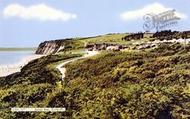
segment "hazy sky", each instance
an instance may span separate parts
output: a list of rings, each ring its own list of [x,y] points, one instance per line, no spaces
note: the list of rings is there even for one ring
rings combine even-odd
[[[39,43],[46,40],[60,39],[63,38],[92,36],[97,35],[111,33],[136,32],[143,31],[143,15],[153,12],[153,13],[157,13],[171,9],[175,9],[177,14],[181,19],[176,27],[173,27],[173,29],[182,30],[190,30],[190,6],[190,0],[124,0],[61,0],[0,0],[0,47],[31,47],[38,46]]]

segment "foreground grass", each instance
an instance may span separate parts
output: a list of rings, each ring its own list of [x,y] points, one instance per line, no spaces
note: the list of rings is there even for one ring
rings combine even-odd
[[[81,54],[58,54],[56,55],[51,55],[34,60],[29,63],[29,64],[22,68],[21,73],[16,73],[7,77],[3,78],[0,78],[0,118],[30,118],[30,116],[26,116],[29,114],[21,113],[11,113],[10,110],[11,107],[48,107],[51,99],[52,98],[60,91],[62,87],[61,80],[61,76],[60,72],[56,69],[56,64],[57,62],[61,62],[68,59],[81,56]]]
[[[105,53],[90,59],[84,60],[67,65],[67,72],[64,92],[68,95],[64,98],[67,103],[73,103],[67,107],[72,110],[72,117],[79,118],[124,118],[122,119],[131,118],[158,118],[162,119],[167,118],[190,118],[190,112],[189,108],[190,102],[189,82],[190,74],[190,59],[189,46],[185,48],[178,44],[173,45],[162,45],[158,48],[152,51],[138,52],[119,52]],[[68,96],[72,100],[67,100]],[[61,102],[60,98],[56,98]]]

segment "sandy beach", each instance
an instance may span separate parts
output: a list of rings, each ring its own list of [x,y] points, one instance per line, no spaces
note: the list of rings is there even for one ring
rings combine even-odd
[[[21,68],[27,64],[31,61],[33,60],[41,57],[45,55],[37,55],[33,54],[35,55],[30,55],[25,57],[20,61],[18,63],[14,64],[0,65],[0,77],[8,76],[9,75],[13,73],[20,72]]]

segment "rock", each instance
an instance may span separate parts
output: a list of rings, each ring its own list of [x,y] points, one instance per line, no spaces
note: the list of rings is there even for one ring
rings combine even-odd
[[[60,40],[48,41],[42,42],[39,46],[36,51],[36,54],[49,54],[56,53],[64,49],[65,47],[65,42],[64,44],[65,40],[69,40],[71,39],[66,39],[64,40]]]

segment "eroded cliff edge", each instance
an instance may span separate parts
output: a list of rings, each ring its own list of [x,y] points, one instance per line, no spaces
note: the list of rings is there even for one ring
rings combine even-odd
[[[59,40],[55,40],[47,41],[40,43],[40,44],[37,49],[36,52],[36,54],[52,54],[62,51],[68,51],[78,49],[84,48],[84,43],[82,42],[78,39],[63,39]]]
[[[65,47],[64,42],[63,40],[56,40],[54,41],[47,41],[40,43],[40,44],[37,49],[36,52],[36,54],[49,54],[58,52],[63,49],[64,49],[64,45]]]

